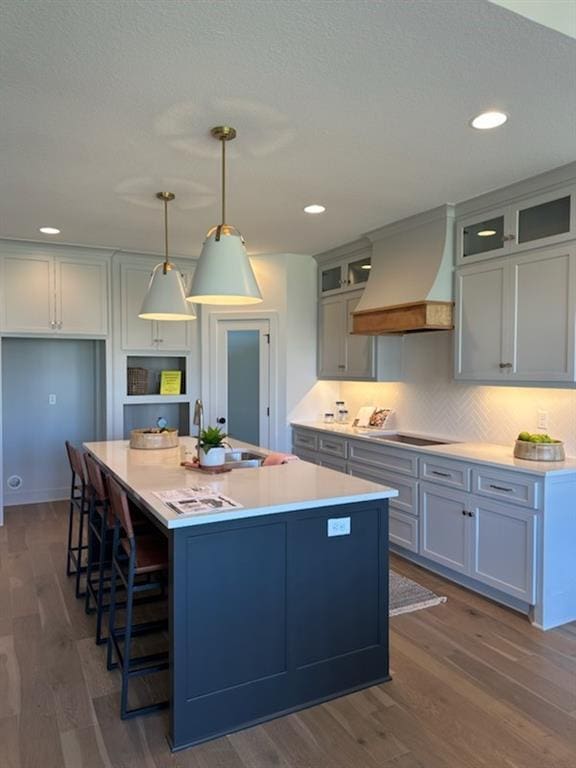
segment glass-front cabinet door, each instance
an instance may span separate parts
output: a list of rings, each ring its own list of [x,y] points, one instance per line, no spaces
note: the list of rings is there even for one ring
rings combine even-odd
[[[575,193],[569,189],[531,199],[522,204],[513,207],[513,218],[515,225],[514,229],[516,234],[515,243],[512,247],[516,250],[533,243],[536,246],[543,246],[571,238],[576,236],[574,203]]]
[[[320,290],[321,294],[325,295],[342,289],[343,280],[342,277],[342,265],[340,264],[327,266],[320,270]]]
[[[457,228],[457,263],[463,264],[493,257],[552,245],[568,240],[576,238],[576,190],[573,186],[525,199],[494,210],[459,220]]]
[[[369,276],[371,267],[371,256],[364,251],[344,259],[320,267],[320,295],[324,296],[356,289],[363,288]]]
[[[506,210],[500,210],[463,220],[458,225],[458,256],[461,263],[478,260],[507,253],[509,249],[509,237],[507,233],[507,221]]]

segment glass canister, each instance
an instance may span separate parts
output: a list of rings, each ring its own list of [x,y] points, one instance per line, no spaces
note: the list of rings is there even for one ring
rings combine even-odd
[[[344,408],[342,408],[338,410],[337,414],[336,419],[339,424],[344,424],[348,423],[349,417],[348,410]]]
[[[323,422],[329,424],[334,423],[335,417],[333,412],[325,412]]]

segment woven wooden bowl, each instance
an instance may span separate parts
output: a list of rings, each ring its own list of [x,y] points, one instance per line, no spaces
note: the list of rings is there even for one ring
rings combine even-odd
[[[554,443],[534,443],[526,441],[516,440],[514,451],[514,456],[521,459],[537,461],[547,461],[551,462],[558,461],[563,461],[565,457],[564,443],[559,441]]]
[[[135,449],[146,450],[164,449],[177,447],[179,443],[178,429],[167,429],[163,430],[152,428],[147,429],[135,429],[131,431],[130,442],[130,447]]]

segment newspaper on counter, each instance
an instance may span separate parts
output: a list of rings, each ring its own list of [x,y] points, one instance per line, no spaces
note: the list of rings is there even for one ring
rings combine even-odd
[[[197,485],[175,490],[153,492],[156,497],[179,515],[188,515],[198,513],[222,511],[241,508],[241,504],[228,497],[213,491],[210,487]]]

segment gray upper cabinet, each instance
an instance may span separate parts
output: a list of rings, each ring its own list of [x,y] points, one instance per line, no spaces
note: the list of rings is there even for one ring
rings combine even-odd
[[[326,296],[362,288],[364,283],[368,280],[371,266],[371,254],[364,250],[340,260],[321,266],[319,272],[319,291],[321,296]]]
[[[531,196],[501,207],[458,219],[457,226],[457,263],[463,264],[531,249],[545,247],[576,238],[576,189],[573,185],[535,196]]]
[[[380,337],[357,335],[352,335],[352,315],[362,295],[361,291],[322,298],[319,303],[318,356],[318,377],[324,379],[363,380],[368,381],[400,379],[402,374],[402,338],[397,336]]]
[[[375,341],[374,337],[350,335],[351,325],[351,315],[361,296],[360,291],[352,295],[335,296],[321,300],[319,312],[319,376],[323,378],[337,378],[370,379],[374,378],[374,351]]]
[[[455,379],[504,383],[515,381],[530,382],[571,382],[576,380],[575,360],[576,286],[576,243],[568,243],[563,246],[538,250],[497,261],[471,265],[456,271]]]

